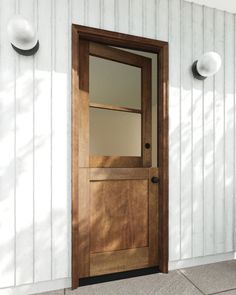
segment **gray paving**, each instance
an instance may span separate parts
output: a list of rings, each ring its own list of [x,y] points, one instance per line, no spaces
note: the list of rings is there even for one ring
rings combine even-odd
[[[48,292],[44,293],[46,292],[43,293],[37,294],[35,295],[64,295],[65,291],[66,290],[59,290],[55,291]]]
[[[66,290],[66,295],[129,295],[160,295],[174,295],[178,294],[187,295],[195,295],[202,294],[183,276],[177,271],[173,271],[168,274],[156,274],[128,279],[105,283],[82,287],[74,291]]]
[[[214,294],[216,295],[236,295],[236,290],[230,290],[232,291],[227,291]]]
[[[219,294],[226,295],[236,295],[236,260],[232,260],[230,261],[222,262],[183,269],[169,272],[169,274],[155,274],[122,280],[81,287],[73,291],[69,289],[39,294],[42,295],[200,295]]]
[[[233,289],[236,289],[236,260],[227,261],[211,264],[194,267],[190,268],[182,269],[181,272],[193,283],[200,289],[202,290],[204,294],[212,294],[221,292]]]

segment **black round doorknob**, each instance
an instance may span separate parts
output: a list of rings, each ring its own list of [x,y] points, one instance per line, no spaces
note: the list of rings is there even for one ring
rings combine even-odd
[[[151,145],[150,143],[145,143],[145,147],[146,149],[150,149]]]
[[[151,179],[152,183],[159,183],[159,178],[155,176],[154,175]]]

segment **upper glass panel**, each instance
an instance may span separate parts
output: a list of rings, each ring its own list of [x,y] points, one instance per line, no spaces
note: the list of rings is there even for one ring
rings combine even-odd
[[[141,109],[141,69],[136,67],[92,56],[90,56],[89,65],[89,90],[90,102],[110,105],[117,106],[122,106],[137,109]]]

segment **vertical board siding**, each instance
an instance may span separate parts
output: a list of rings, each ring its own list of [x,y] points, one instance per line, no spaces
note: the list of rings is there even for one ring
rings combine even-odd
[[[144,31],[144,22],[143,15],[144,17],[143,2],[142,0],[129,0],[130,6],[129,10],[130,16],[129,14],[130,24],[130,31],[129,33],[133,35],[142,36]]]
[[[204,256],[203,244],[204,246],[204,219],[203,208],[204,204],[203,185],[203,98],[203,82],[195,79],[193,81],[193,96],[192,117],[193,126],[192,130],[193,144],[193,159],[192,163],[193,183],[193,228],[193,257]],[[192,50],[193,56],[193,61],[197,60],[203,53],[203,6],[193,5],[193,46]]]
[[[235,94],[235,44],[235,15],[178,0],[100,0],[1,0],[0,5],[0,237],[0,288],[60,279],[70,277],[71,244],[70,217],[70,141],[70,101],[71,89],[70,85],[71,59],[71,23],[75,23],[162,40],[169,41],[169,200],[169,253],[170,261],[175,261],[227,252],[235,251],[235,196]],[[20,56],[13,51],[7,39],[6,29],[8,20],[14,13],[19,13],[31,20],[37,28],[41,47],[35,57]],[[193,79],[191,71],[192,62],[196,60],[205,52],[214,50],[222,56],[222,67],[215,77],[208,78],[204,82]]]
[[[234,252],[236,248],[236,218],[235,214],[236,210],[236,35],[235,37],[236,31],[236,15],[234,15],[234,23],[233,27],[234,35],[234,64],[233,62],[234,70],[234,116],[233,120],[234,126],[234,163],[234,174],[233,193],[234,198],[233,201],[233,210],[234,214],[233,229],[233,238],[234,236],[233,246]]]
[[[104,29],[109,30],[115,31],[115,23],[116,19],[115,14],[115,0],[101,0],[103,1],[102,12],[102,21],[101,25]]]
[[[67,204],[68,206],[67,198],[69,198],[67,187],[68,176],[67,163],[67,119],[67,99],[68,94],[67,90],[68,84],[68,75],[70,72],[68,57],[69,44],[68,43],[68,37],[71,31],[68,25],[68,9],[69,9],[67,1],[61,0],[53,0],[53,6],[54,12],[53,17],[53,21],[52,64],[52,111],[51,109],[52,137],[51,141],[52,147],[52,218],[52,278],[55,279],[66,277],[68,276],[69,268],[68,254],[67,231],[68,229],[67,224],[70,218],[68,215]]]
[[[11,49],[11,45],[7,42],[1,42],[0,55],[0,288],[14,285],[14,275],[15,257],[14,253],[15,237],[15,157],[15,70],[14,66],[15,58],[15,54]],[[15,13],[15,5],[14,1],[4,0],[0,2],[0,28],[6,28],[9,17]],[[6,40],[7,38],[6,30],[0,29],[0,40]]]
[[[85,0],[83,0],[77,1],[73,0],[71,4],[71,22],[73,23],[82,24],[80,25],[85,24],[85,17],[86,19],[85,12]]]
[[[225,140],[225,177],[224,181],[225,189],[225,231],[225,247],[224,251],[227,252],[233,251],[233,216],[234,212],[233,207],[234,189],[233,191],[234,179],[234,161],[233,163],[234,155],[234,90],[234,63],[234,19],[233,14],[225,13],[225,124],[224,128]]]
[[[180,220],[181,216],[181,205],[180,184],[181,180],[180,175],[180,151],[181,153],[180,144],[180,92],[180,48],[181,47],[180,40],[180,0],[169,0],[169,73],[169,81],[170,85],[169,94],[169,208],[170,212],[169,219],[169,259],[172,261],[180,259],[181,251],[181,224]]]
[[[214,206],[211,205],[214,204],[214,173],[213,166],[214,160],[213,156],[214,148],[214,139],[213,135],[214,125],[214,95],[213,91],[214,83],[214,77],[210,77],[204,81],[203,97],[204,97],[203,113],[204,153],[203,171],[204,175],[204,240],[204,255],[209,255],[214,254]],[[204,52],[214,51],[214,10],[206,7],[204,9]]]
[[[21,56],[17,55],[16,70],[16,285],[31,283],[34,281],[34,231],[33,227],[34,195],[34,187],[33,189],[34,179],[33,171],[34,167],[34,135],[34,57]],[[32,21],[34,20],[34,3],[30,0],[19,0],[17,12]]]
[[[116,0],[116,8],[117,10],[116,14],[117,18],[116,23],[116,27],[118,32],[127,33],[129,32],[129,26],[130,22],[129,15],[129,11],[130,5],[129,1],[125,0]]]
[[[181,259],[190,258],[192,257],[192,185],[192,111],[192,79],[191,75],[192,53],[189,49],[192,45],[192,24],[191,20],[192,14],[191,4],[182,1],[181,6],[181,47],[181,95],[180,108],[181,113],[180,136],[180,141],[181,149],[180,153],[181,185],[181,230],[181,241]]]
[[[155,19],[156,25],[156,39],[166,41],[168,42],[169,34],[169,22],[171,21],[169,18],[169,7],[171,4],[171,8],[174,4],[173,5],[172,0],[155,0],[156,4],[155,6],[156,10],[156,21]],[[145,1],[148,2],[150,1]]]
[[[103,5],[103,2],[100,0],[84,0],[86,4],[85,9],[86,7],[85,15],[86,13],[86,25],[89,26],[94,27],[98,27],[98,29],[101,25],[101,8],[100,4]]]
[[[220,253],[224,252],[225,232],[225,205],[224,198],[225,192],[224,188],[225,166],[225,158],[224,143],[225,139],[224,132],[225,116],[224,112],[225,104],[225,74],[224,72],[225,68],[225,64],[224,60],[225,56],[224,36],[225,28],[225,19],[224,12],[219,11],[215,10],[215,24],[214,28],[215,46],[215,51],[219,53],[222,57],[223,61],[222,66],[220,70],[215,77],[215,87],[214,89],[215,93],[214,97],[215,101],[214,109],[215,115],[214,130],[215,134],[214,139],[214,174],[215,200],[214,204],[215,208],[215,253]]]
[[[151,38],[155,39],[156,37],[156,15],[155,4],[156,6],[155,0],[150,0],[152,1],[144,1],[144,6],[145,4],[144,11],[144,32],[143,32],[145,37]]]
[[[51,249],[52,245],[51,240],[51,170],[51,81],[51,67],[52,61],[51,54],[51,41],[52,37],[51,30],[51,23],[52,9],[51,2],[48,6],[48,0],[37,1],[37,12],[36,24],[38,32],[38,38],[44,42],[35,58],[35,79],[34,84],[35,88],[34,111],[34,226],[35,262],[34,277],[36,282],[50,280],[51,278],[51,260],[52,253]],[[44,30],[46,26],[48,29]]]

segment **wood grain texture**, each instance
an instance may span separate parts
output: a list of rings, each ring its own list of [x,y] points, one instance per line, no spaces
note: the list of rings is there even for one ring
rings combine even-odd
[[[164,273],[168,271],[168,47],[166,43],[161,46],[159,42],[155,42],[155,48],[152,40],[145,42],[142,38],[138,40],[145,43],[139,46],[140,51],[148,48],[152,52],[158,52],[160,56],[159,59],[159,81],[158,79],[160,105],[158,114],[159,120],[159,129],[161,125],[163,130],[159,133],[162,138],[159,138],[159,163],[162,170],[159,175],[163,177],[163,181],[159,188],[163,195],[160,199],[160,206],[158,209],[156,203],[157,197],[152,189],[147,189],[149,192],[149,201],[148,218],[153,218],[149,222],[148,229],[149,243],[151,243],[148,260],[150,266],[157,265],[158,261],[158,255],[154,251],[160,249],[160,267]],[[119,180],[122,179],[124,192],[127,191],[124,185],[124,181],[130,181],[134,176],[136,182],[140,184],[145,179],[150,180],[149,169],[145,168],[90,168],[90,173],[89,177],[92,182],[90,193],[94,192],[93,201],[93,214],[84,215],[83,221],[86,225],[83,231],[85,235],[88,234],[88,216],[90,216],[90,221],[96,229],[93,235],[94,241],[91,248],[93,252],[102,251],[116,250],[116,252],[124,247],[130,247],[125,238],[118,240],[117,245],[114,241],[118,232],[122,230],[111,218],[111,214],[106,215],[107,210],[102,210],[102,218],[97,218],[96,213],[100,215],[97,209],[100,197],[103,200],[110,196],[109,191],[113,190],[118,191],[110,184],[114,183],[119,186]],[[142,103],[143,125],[142,135],[144,139],[143,146],[151,137],[151,124],[149,124],[151,116],[151,78],[151,60],[145,59],[142,65],[142,93],[143,99]],[[110,32],[93,29],[85,29],[79,26],[73,26],[84,38],[80,40],[89,40],[103,42],[107,42],[112,45],[122,45],[125,39],[132,44],[130,47],[135,48],[138,37],[132,42],[132,36],[117,34],[113,34],[111,39]],[[105,57],[108,55],[110,59],[122,62],[123,57],[125,54],[119,50],[114,50],[105,46],[93,43],[90,47],[90,53]],[[103,225],[107,223],[110,230],[112,224],[115,229],[115,234],[109,236],[103,233],[101,229],[105,226]],[[151,153],[147,149],[143,158],[143,166],[151,166]],[[88,264],[88,252],[89,244],[88,237],[84,237],[85,249],[85,258],[84,262]],[[80,273],[80,277],[88,276],[89,264],[80,266],[87,270]],[[157,230],[162,244],[159,249],[157,244]],[[155,231],[155,225],[157,227],[157,218],[159,218],[160,227]],[[89,202],[89,196],[86,200],[81,200],[82,204]],[[87,124],[87,119],[79,125],[82,129],[82,123]],[[95,191],[98,192],[98,200],[96,200]],[[87,81],[88,69],[84,79]],[[122,186],[120,186],[119,192],[118,196],[122,191]],[[89,87],[86,82],[86,93]],[[89,49],[84,49],[83,55]],[[105,208],[109,208],[107,201]],[[104,184],[105,179],[109,184]],[[84,263],[80,259],[79,264]],[[119,272],[119,268],[113,270]],[[95,234],[100,232],[101,236]],[[121,208],[125,207],[121,203]],[[94,268],[91,263],[90,268]],[[84,72],[80,71],[80,75]],[[96,227],[100,226],[100,230]],[[112,202],[110,205],[113,208]],[[99,224],[99,219],[102,225]],[[150,204],[153,205],[151,209]],[[145,267],[145,265],[139,267]]]
[[[158,231],[159,233],[159,184],[151,182],[152,177],[157,177],[159,178],[158,168],[150,168],[149,171],[149,194],[148,207],[149,213],[148,211],[149,233],[149,265],[159,265],[160,249],[161,245],[159,242]]]
[[[160,78],[158,86],[159,92],[159,96],[158,103],[159,101],[158,120],[159,147],[158,151],[160,183],[159,188],[159,227],[158,231],[159,237],[158,239],[160,247],[159,254],[159,267],[162,272],[166,273],[168,272],[169,250],[169,183],[169,139],[168,135],[169,129],[169,110],[168,106],[169,90],[169,51],[167,45],[162,48],[159,54],[159,74]]]
[[[78,221],[79,225],[78,228],[79,242],[78,249],[79,273],[79,277],[86,277],[90,275],[90,271],[89,267],[90,263],[90,225],[89,219],[90,205],[90,198],[89,175],[89,168],[79,168],[79,175],[78,184],[79,188],[78,195],[78,208],[79,206],[78,216],[79,220]]]
[[[152,64],[151,59],[147,59],[143,65],[142,68],[142,77],[141,81],[142,85],[141,87],[142,91],[142,142],[142,151],[143,167],[151,167],[152,163],[152,147],[148,148],[150,149],[145,148],[145,144],[148,143],[151,145],[152,139],[151,140],[152,134]]]
[[[148,246],[148,219],[151,217],[148,213],[148,179],[144,180],[117,180],[101,181],[93,181],[90,185],[90,252],[95,253],[135,248],[146,247]]]
[[[92,41],[102,43],[108,44],[112,46],[120,46],[125,48],[134,49],[153,52],[159,52],[163,45],[164,46],[169,44],[166,42],[161,41],[147,38],[133,35],[123,34],[118,34],[115,32],[110,31],[101,29],[99,31],[95,28],[74,24],[73,26],[76,28],[79,33],[81,37],[86,38]],[[142,44],[142,48],[140,48],[140,44]]]
[[[90,168],[90,180],[111,180],[119,178],[120,179],[145,179],[149,176],[149,172],[148,168]]]
[[[109,273],[120,272],[135,269],[148,267],[149,263],[148,248],[140,248],[135,249],[124,250],[109,252],[92,254],[90,261],[90,270],[91,276],[100,275]]]
[[[78,98],[79,102],[78,118],[79,130],[79,167],[89,167],[89,122],[89,73],[89,42],[85,40],[81,39],[79,42],[79,94]]]
[[[133,157],[119,156],[121,157],[115,156],[98,156],[90,155],[90,167],[96,168],[101,167],[99,168],[105,167],[109,168],[110,167],[117,168],[126,167],[131,168],[138,167],[142,167],[142,158],[140,157]]]
[[[79,249],[79,244],[78,221],[79,223],[78,214],[78,191],[79,193],[78,182],[79,177],[78,174],[79,161],[78,154],[79,148],[78,144],[79,132],[78,128],[79,126],[78,122],[79,106],[78,100],[79,90],[79,71],[78,64],[79,66],[78,55],[78,39],[77,32],[74,28],[72,31],[72,174],[72,235],[72,257],[75,259],[72,259],[72,288],[77,288],[78,284],[78,275],[79,277],[78,263],[77,263],[79,255],[78,251]]]
[[[126,51],[125,53],[121,50],[94,42],[90,42],[89,45],[89,53],[90,55],[110,60],[117,62],[123,63],[132,66],[139,67],[143,67],[144,64],[150,60],[149,58],[141,56],[137,54],[131,53]]]

